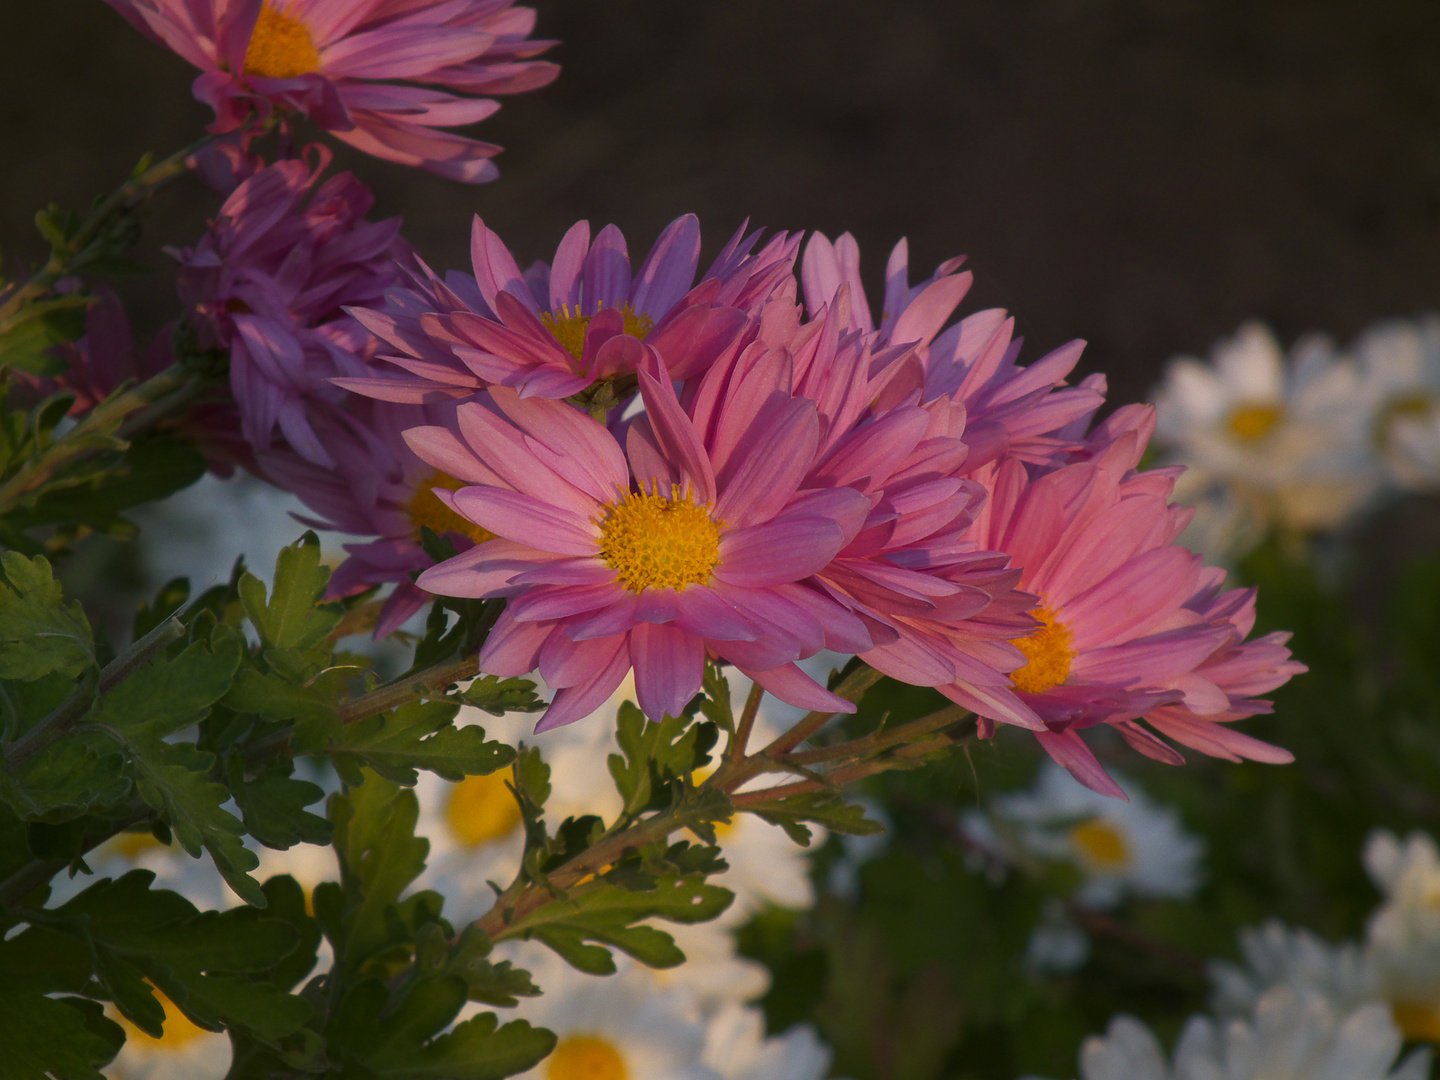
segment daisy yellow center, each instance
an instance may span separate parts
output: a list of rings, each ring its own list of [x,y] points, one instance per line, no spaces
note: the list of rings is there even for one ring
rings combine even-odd
[[[600,1036],[587,1034],[575,1034],[561,1040],[546,1063],[546,1080],[629,1080],[629,1074],[624,1057],[612,1042]]]
[[[421,527],[427,526],[437,533],[455,532],[469,537],[477,543],[494,539],[494,535],[477,524],[461,516],[440,501],[432,489],[437,488],[453,491],[468,486],[466,482],[437,471],[419,485],[405,508],[418,534]]]
[[[120,1021],[126,1033],[127,1041],[132,1041],[152,1051],[177,1051],[207,1032],[192,1022],[163,994],[156,990],[156,997],[165,1013],[162,1036],[158,1039],[140,1030],[122,1016]]]
[[[540,316],[541,321],[561,345],[578,361],[582,357],[586,331],[593,315],[582,315],[578,304],[573,314],[568,304],[562,306],[558,314],[543,312]],[[618,308],[624,320],[623,333],[643,340],[654,328],[654,323],[649,315],[636,312],[628,302]]]
[[[275,78],[292,78],[318,71],[321,64],[320,55],[308,28],[301,19],[267,2],[262,7],[245,54],[244,70],[247,74]]]
[[[131,861],[144,852],[166,847],[150,832],[122,832],[104,844],[105,850],[117,853]]]
[[[446,819],[453,835],[462,844],[473,848],[501,838],[512,832],[522,821],[519,806],[506,784],[503,772],[488,775],[468,777],[452,787],[445,809]]]
[[[728,821],[719,821],[711,823],[718,840],[724,840],[734,834],[739,818],[738,813]],[[692,782],[698,785],[703,783],[716,771],[714,766],[692,771]]]
[[[1279,405],[1256,403],[1239,406],[1232,411],[1226,422],[1226,427],[1231,436],[1243,442],[1255,442],[1269,434],[1282,417],[1282,411]]]
[[[1039,607],[1030,613],[1043,624],[1040,630],[1028,637],[1015,639],[1011,642],[1028,659],[1026,665],[1011,673],[1012,686],[1024,692],[1038,694],[1064,683],[1069,676],[1071,664],[1075,657],[1072,633],[1066,625],[1056,619],[1054,614],[1049,608]]]
[[[1119,870],[1130,863],[1130,849],[1124,833],[1112,823],[1097,817],[1081,823],[1071,830],[1070,839],[1087,863],[1100,870]]]
[[[707,583],[717,562],[721,525],[711,518],[709,504],[696,504],[688,498],[674,499],[655,494],[633,494],[610,506],[600,525],[600,554],[605,563],[614,569],[621,584],[634,593],[650,588],[682,589],[689,585]]]
[[[1434,395],[1422,393],[1414,393],[1394,398],[1387,402],[1381,411],[1375,430],[1376,439],[1382,449],[1388,449],[1393,437],[1395,424],[1409,420],[1424,421],[1434,414],[1440,404]]]
[[[1440,1009],[1432,1004],[1396,1002],[1391,1005],[1395,1022],[1407,1040],[1421,1040],[1440,1043]]]

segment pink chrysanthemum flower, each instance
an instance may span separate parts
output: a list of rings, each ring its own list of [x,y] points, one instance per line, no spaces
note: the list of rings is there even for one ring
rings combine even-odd
[[[1047,752],[1093,790],[1124,797],[1080,736],[1082,729],[1103,723],[1118,726],[1123,736],[1154,757],[1174,753],[1130,720],[1158,714],[1163,725],[1173,707],[1194,718],[1243,711],[1249,687],[1266,682],[1266,676],[1236,676],[1260,663],[1280,683],[1293,672],[1266,647],[1235,659],[1234,650],[1247,625],[1230,610],[1237,598],[1228,594],[1220,607],[1212,606],[1215,578],[1197,556],[1173,542],[1190,514],[1168,503],[1173,472],[1134,472],[1153,424],[1153,411],[1139,406],[1111,417],[1112,442],[1090,441],[1084,459],[1035,476],[1015,457],[986,465],[976,476],[992,493],[970,532],[982,547],[1005,551],[1023,571],[1020,587],[1040,597],[1034,614],[1043,624],[1039,632],[1013,641],[1028,661],[1011,675],[1018,697],[1046,722],[1037,736]]]
[[[1058,436],[1058,430],[1089,419],[1104,400],[1104,376],[1092,376],[1071,388],[1064,382],[1079,360],[1084,342],[1071,342],[1023,368],[1016,363],[1022,341],[1012,339],[1014,322],[1000,309],[979,312],[944,328],[968,290],[973,276],[959,270],[962,257],[943,262],[931,277],[912,287],[908,281],[908,246],[903,239],[894,247],[887,263],[882,318],[875,323],[860,283],[858,243],[847,233],[833,243],[816,232],[806,245],[801,275],[807,307],[812,314],[833,302],[841,286],[848,286],[851,327],[874,337],[878,346],[912,345],[920,367],[891,382],[892,401],[919,389],[925,402],[948,396],[967,409],[966,439],[971,470],[1005,455],[1044,465],[1068,448],[1068,440]]]
[[[623,234],[612,224],[591,240],[588,222],[578,222],[564,236],[551,263],[537,262],[524,274],[500,238],[477,217],[472,231],[473,276],[452,271],[443,281],[423,267],[412,287],[391,290],[382,309],[352,313],[399,354],[386,356],[410,377],[342,380],[344,387],[386,400],[417,402],[445,396],[467,397],[488,386],[508,386],[525,396],[563,398],[582,391],[597,380],[635,373],[649,348],[661,356],[672,378],[685,379],[699,374],[738,342],[753,312],[791,279],[798,237],[777,236],[755,251],[762,232],[745,235],[741,228],[696,285],[701,230],[693,214],[672,221],[633,274]]]
[[[700,688],[706,654],[730,662],[783,700],[802,707],[853,711],[853,706],[811,681],[794,663],[827,647],[856,651],[870,643],[861,621],[805,582],[853,538],[868,511],[868,499],[851,488],[804,492],[799,489],[820,438],[814,404],[779,392],[751,397],[703,431],[681,410],[668,377],[657,362],[637,377],[646,412],[629,426],[624,445],[607,428],[564,402],[520,398],[508,388],[491,391],[496,413],[474,402],[459,408],[459,435],[439,427],[415,429],[406,436],[422,460],[474,486],[435,493],[458,513],[500,537],[423,573],[417,583],[428,591],[457,596],[509,598],[480,655],[481,670],[506,676],[537,671],[558,692],[539,727],[549,728],[579,720],[600,705],[633,667],[639,705],[651,718],[678,714]]]
[[[231,386],[242,416],[244,436],[260,451],[269,448],[277,426],[296,453],[326,468],[335,463],[312,427],[309,408],[314,401],[337,402],[345,395],[329,381],[339,375],[364,375],[373,370],[363,357],[373,346],[370,336],[341,306],[376,301],[401,273],[394,259],[404,254],[397,218],[378,223],[363,220],[373,200],[368,188],[347,172],[319,184],[320,174],[331,159],[329,152],[317,147],[315,169],[300,160],[287,160],[265,168],[241,184],[225,202],[207,234],[195,248],[173,252],[181,264],[177,285],[200,346],[229,352]]]
[[[374,540],[346,542],[347,559],[332,573],[327,594],[331,599],[358,593],[374,585],[395,584],[379,613],[374,637],[385,638],[433,598],[412,583],[411,575],[434,564],[420,543],[420,529],[427,526],[462,551],[494,536],[459,515],[435,496],[434,488],[453,490],[463,483],[421,461],[406,445],[403,434],[407,429],[432,424],[454,425],[454,408],[415,406],[351,399],[349,412],[320,407],[312,418],[312,429],[336,465],[322,468],[285,447],[259,454],[257,470],[273,483],[296,495],[320,517],[302,520],[308,525]]]
[[[859,656],[885,674],[914,685],[931,685],[964,706],[1025,727],[1042,728],[1041,720],[1015,695],[1007,673],[1026,662],[1010,641],[1037,625],[1027,614],[1036,598],[1013,588],[1020,576],[1003,553],[982,550],[966,534],[987,494],[981,485],[965,477],[964,408],[945,397],[919,407],[917,394],[888,407],[879,405],[915,355],[907,345],[874,351],[875,336],[851,328],[848,285],[841,284],[834,302],[809,323],[800,326],[793,303],[781,298],[766,307],[757,346],[711,368],[686,397],[690,414],[703,431],[710,423],[718,403],[778,387],[816,402],[823,436],[801,488],[819,490],[848,486],[865,495],[871,504],[863,528],[816,577],[817,584],[864,621],[875,644]]]
[[[221,134],[237,129],[254,111],[266,116],[272,109],[297,111],[340,139],[369,154],[472,183],[494,179],[498,171],[490,160],[501,148],[438,129],[477,123],[499,109],[495,100],[458,96],[433,87],[446,87],[464,94],[513,94],[545,85],[559,72],[557,65],[532,59],[554,43],[528,40],[536,17],[531,9],[514,7],[508,0],[106,0],[150,39],[173,50],[203,72],[193,84],[195,97],[216,111],[210,130]]]

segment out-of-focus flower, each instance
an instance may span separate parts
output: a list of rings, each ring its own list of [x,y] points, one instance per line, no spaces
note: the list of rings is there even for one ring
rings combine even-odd
[[[1331,342],[1316,337],[1298,342],[1287,360],[1270,331],[1259,323],[1248,323],[1214,351],[1213,364],[1185,356],[1170,362],[1164,383],[1155,391],[1160,420],[1155,438],[1167,461],[1187,467],[1176,486],[1176,499],[1187,505],[1218,499],[1240,505],[1246,526],[1212,556],[1238,556],[1255,537],[1270,528],[1302,532],[1333,529],[1365,504],[1378,490],[1380,477],[1371,448],[1359,374],[1354,363],[1338,357]]]
[[[108,1080],[220,1080],[228,1073],[231,1063],[231,1043],[226,1033],[208,1031],[192,1022],[160,990],[153,990],[164,1011],[163,1033],[158,1039],[140,1030],[116,1012],[111,1014],[124,1029],[126,1040],[115,1060],[104,1069]]]
[[[1416,831],[1402,844],[1393,834],[1379,829],[1368,838],[1362,855],[1367,869],[1386,899],[1370,917],[1365,941],[1377,974],[1381,995],[1391,1003],[1397,1023],[1408,1037],[1440,1042],[1440,851],[1431,837]]]
[[[1127,895],[1149,898],[1190,899],[1199,885],[1203,842],[1185,831],[1175,809],[1152,802],[1137,786],[1126,782],[1132,798],[1127,802],[1113,799],[1079,784],[1059,766],[1046,761],[1032,790],[999,797],[992,804],[995,816],[1015,828],[1017,840],[1032,854],[1070,862],[1085,875],[1075,899],[1095,909],[1115,906]]]
[[[501,148],[438,129],[476,123],[499,109],[495,100],[460,95],[517,93],[547,84],[559,73],[557,65],[532,59],[554,43],[529,39],[536,13],[504,0],[216,0],[106,0],[154,43],[170,48],[201,71],[192,88],[196,98],[216,111],[210,131],[223,134],[239,128],[253,113],[297,112],[361,151],[467,182],[491,181],[499,172],[490,160]]]
[[[398,218],[379,223],[363,220],[374,198],[367,187],[347,172],[318,183],[331,154],[315,146],[313,168],[303,160],[287,160],[265,168],[240,185],[222,206],[219,215],[196,248],[172,252],[181,263],[177,285],[200,348],[225,350],[230,356],[231,386],[240,411],[244,436],[260,452],[270,447],[277,426],[295,452],[318,465],[333,468],[335,460],[316,434],[311,417],[318,404],[336,405],[345,394],[329,381],[336,376],[369,374],[366,354],[374,348],[368,332],[342,310],[342,305],[376,302],[401,272],[394,258],[403,254]]]
[[[527,396],[562,398],[579,392],[601,379],[635,375],[648,347],[660,355],[671,378],[684,379],[702,372],[735,344],[754,311],[789,280],[798,238],[778,234],[756,252],[761,231],[745,235],[743,226],[695,285],[701,235],[695,215],[684,215],[666,228],[633,275],[624,235],[612,224],[591,240],[589,222],[578,222],[564,236],[551,263],[537,262],[524,273],[502,240],[476,217],[472,237],[473,276],[453,271],[442,281],[425,267],[412,274],[412,286],[393,288],[375,311],[356,306],[352,313],[400,354],[385,357],[410,377],[343,379],[341,386],[387,400],[417,402],[444,396],[468,398],[487,386],[508,386]]]
[[[818,420],[811,402],[789,397],[755,415],[738,413],[702,433],[680,408],[668,375],[638,374],[646,412],[629,427],[625,450],[609,430],[565,403],[520,397],[498,386],[491,393],[500,416],[473,402],[460,407],[462,441],[444,429],[416,428],[406,435],[417,455],[445,473],[478,481],[442,498],[457,512],[500,537],[424,572],[417,584],[443,595],[510,598],[480,654],[481,670],[501,675],[539,674],[558,691],[539,727],[544,729],[579,720],[599,706],[634,668],[639,706],[652,718],[678,714],[700,687],[706,653],[726,659],[780,698],[797,705],[853,712],[854,706],[823,689],[793,664],[798,659],[868,638],[856,619],[834,601],[800,583],[826,565],[861,526],[869,502],[852,488],[799,492],[818,438]]]
[[[718,1010],[708,1024],[704,1054],[704,1062],[727,1080],[823,1080],[828,1071],[832,1055],[830,1049],[819,1038],[814,1028],[807,1024],[798,1025],[775,1037],[766,1037],[764,1014],[758,1009],[731,1002]]]
[[[1354,944],[1331,945],[1306,929],[1293,929],[1276,920],[1269,920],[1262,927],[1244,929],[1238,934],[1244,965],[1221,962],[1212,963],[1209,971],[1214,987],[1211,1007],[1222,1018],[1251,1015],[1259,998],[1272,987],[1285,986],[1297,992],[1322,995],[1339,1014],[1346,1014],[1363,1005],[1381,1000],[1375,966],[1367,952]]]
[[[1229,729],[1207,739],[1200,718],[1234,719],[1243,714],[1257,683],[1270,690],[1292,674],[1282,642],[1273,643],[1283,656],[1253,650],[1238,657],[1231,655],[1254,619],[1244,611],[1245,592],[1217,594],[1222,572],[1205,569],[1199,557],[1174,542],[1189,514],[1168,502],[1174,471],[1135,472],[1149,433],[1150,411],[1143,408],[1116,413],[1087,443],[1079,461],[1048,471],[1035,471],[1013,457],[984,467],[976,476],[992,494],[968,535],[983,549],[1005,552],[1023,570],[1019,587],[1040,597],[1034,613],[1043,625],[1039,632],[1013,641],[1029,662],[1010,676],[1021,701],[1043,719],[1047,728],[1036,735],[1048,753],[1083,783],[1106,794],[1124,797],[1080,736],[1083,729],[1102,723],[1114,726],[1138,751],[1176,763],[1180,754],[1133,722],[1165,705],[1180,709],[1175,738],[1209,754],[1222,744],[1225,754],[1288,760],[1284,752],[1225,739]]]
[[[1440,317],[1431,315],[1412,322],[1398,320],[1383,322],[1369,329],[1355,343],[1352,350],[1361,372],[1362,406],[1370,421],[1370,436],[1392,479],[1404,488],[1432,488],[1440,483]]]
[[[559,1039],[553,1053],[533,1069],[519,1075],[525,1080],[720,1080],[720,1074],[705,1061],[707,1027],[686,994],[660,989],[639,964],[618,956],[618,973],[601,979],[576,971],[553,957],[536,956],[530,967],[543,993],[538,997],[522,999],[514,1014],[554,1032]]]
[[[1160,1043],[1148,1027],[1133,1017],[1121,1016],[1112,1021],[1104,1037],[1092,1037],[1081,1046],[1080,1080],[1273,1080],[1425,1080],[1429,1075],[1429,1051],[1418,1050],[1396,1065],[1403,1038],[1382,1005],[1367,1005],[1348,1013],[1336,1013],[1321,996],[1298,994],[1283,986],[1267,993],[1259,1002],[1252,1021],[1234,1020],[1220,1027],[1206,1017],[1193,1017],[1183,1030],[1175,1050],[1173,1066],[1167,1063]]]

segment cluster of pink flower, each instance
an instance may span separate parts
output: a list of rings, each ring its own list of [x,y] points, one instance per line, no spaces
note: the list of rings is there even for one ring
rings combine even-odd
[[[1081,735],[1107,724],[1144,755],[1178,762],[1172,741],[1216,756],[1285,762],[1289,754],[1234,730],[1231,722],[1269,710],[1263,695],[1300,670],[1278,633],[1245,642],[1255,620],[1253,591],[1221,591],[1223,575],[1174,542],[1188,515],[1168,502],[1176,472],[1136,468],[1155,424],[1152,408],[1128,405],[1092,427],[1106,388],[1100,375],[1066,385],[1081,352],[1077,341],[1023,368],[1006,313],[986,310],[947,325],[971,283],[957,258],[911,287],[903,241],[890,256],[878,325],[860,285],[855,241],[785,235],[738,232],[699,278],[700,230],[693,216],[672,222],[634,271],[622,234],[577,223],[546,262],[523,271],[501,239],[477,218],[472,235],[473,273],[438,275],[400,245],[396,223],[367,223],[368,190],[346,173],[319,184],[324,161],[255,165],[232,153],[238,183],[204,242],[180,255],[186,311],[203,346],[228,349],[248,468],[301,496],[323,527],[366,536],[333,578],[335,595],[393,582],[378,630],[388,634],[434,595],[507,600],[479,658],[482,670],[507,677],[537,671],[556,692],[540,727],[572,723],[598,708],[633,669],[639,705],[652,718],[678,713],[700,689],[706,657],[730,663],[781,699],[806,709],[853,710],[796,666],[823,649],[856,654],[883,674],[937,691],[976,713],[987,737],[998,721],[1027,729],[1085,785],[1121,796]],[[233,0],[215,15],[213,0],[110,0],[206,71],[196,85],[228,131],[253,107],[304,110],[341,137],[381,155],[480,180],[487,148],[430,129],[483,116],[478,102],[362,81],[401,77],[490,92],[536,86],[554,71],[524,58],[542,48],[509,0]],[[461,554],[433,567],[418,539],[423,526],[449,537]]]

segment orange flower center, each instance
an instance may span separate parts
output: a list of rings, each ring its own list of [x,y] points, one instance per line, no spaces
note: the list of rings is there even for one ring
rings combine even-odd
[[[688,496],[678,500],[654,494],[632,494],[609,506],[607,515],[601,523],[600,554],[605,563],[616,570],[619,581],[629,590],[638,593],[648,588],[682,589],[691,584],[706,584],[717,562],[721,525],[711,518],[709,504],[694,504]]]
[[[163,1033],[158,1039],[140,1030],[122,1016],[120,1022],[126,1033],[127,1041],[132,1041],[150,1050],[171,1051],[178,1050],[208,1032],[191,1021],[162,993],[156,989],[155,994],[164,1012]]]
[[[1440,1042],[1440,1009],[1432,1004],[1400,1002],[1393,1002],[1392,1009],[1394,1020],[1406,1039]]]
[[[421,528],[427,526],[440,536],[448,532],[460,533],[479,543],[494,539],[494,535],[477,524],[461,516],[444,504],[433,492],[436,487],[455,492],[469,483],[437,471],[417,487],[416,491],[407,504],[406,509],[418,535]]]
[[[1389,450],[1393,441],[1396,426],[1407,421],[1427,421],[1440,407],[1440,401],[1433,395],[1422,392],[1411,393],[1388,400],[1381,411],[1375,429],[1376,442],[1382,450]]]
[[[1256,442],[1268,435],[1282,418],[1282,410],[1278,405],[1259,403],[1242,405],[1233,410],[1226,422],[1227,431],[1237,440],[1247,443]]]
[[[1080,853],[1084,861],[1096,869],[1109,871],[1122,869],[1130,863],[1130,848],[1125,836],[1114,824],[1100,817],[1095,817],[1076,825],[1070,832],[1070,839]]]
[[[1042,605],[1030,613],[1042,622],[1042,628],[1031,636],[1011,640],[1027,659],[1026,665],[1011,673],[1012,684],[1017,690],[1038,694],[1062,684],[1069,678],[1071,664],[1076,656],[1072,646],[1073,637],[1069,628],[1056,619],[1054,612]]]
[[[611,1041],[598,1035],[576,1034],[562,1039],[546,1063],[546,1080],[628,1080],[629,1074],[624,1057]]]
[[[560,345],[568,351],[577,362],[582,358],[586,331],[593,316],[581,314],[578,304],[573,314],[568,304],[562,306],[558,315],[547,312],[541,312],[540,320],[552,334]],[[629,303],[624,303],[619,309],[624,321],[623,333],[643,340],[654,328],[654,323],[650,316],[642,313],[637,314]],[[600,310],[597,303],[596,314]]]
[[[503,838],[521,823],[522,817],[518,804],[506,784],[504,771],[487,775],[467,777],[451,788],[445,809],[446,820],[455,838],[467,847],[475,847]]]
[[[267,1],[261,10],[246,51],[243,70],[247,74],[275,78],[292,78],[318,71],[321,64],[320,56],[309,30],[304,21]]]

